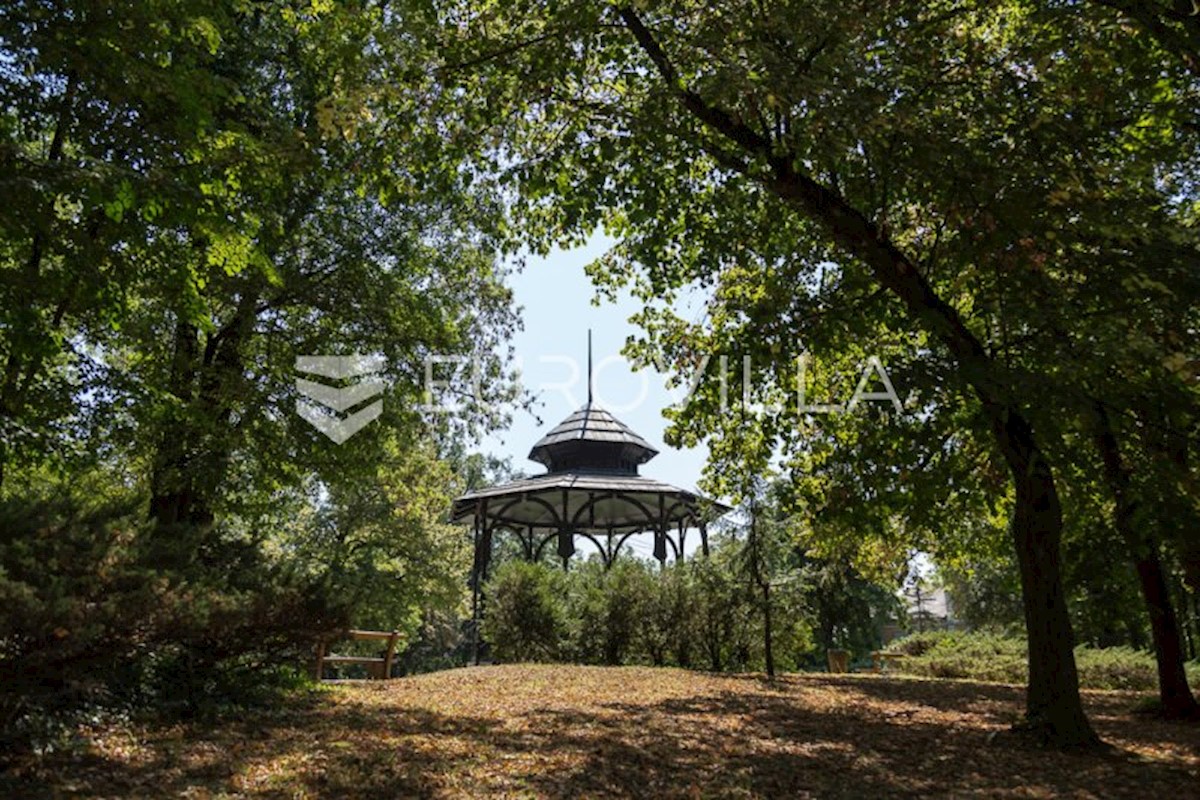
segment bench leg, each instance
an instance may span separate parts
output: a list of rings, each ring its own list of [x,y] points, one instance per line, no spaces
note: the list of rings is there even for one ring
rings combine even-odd
[[[317,643],[317,648],[314,666],[313,675],[314,680],[318,682],[322,681],[323,664],[325,653],[325,643],[322,641]]]

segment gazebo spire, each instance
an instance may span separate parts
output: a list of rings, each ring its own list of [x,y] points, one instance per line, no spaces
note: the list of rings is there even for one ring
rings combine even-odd
[[[592,349],[592,332],[589,327],[587,339],[587,400],[589,407],[593,401],[593,372]]]

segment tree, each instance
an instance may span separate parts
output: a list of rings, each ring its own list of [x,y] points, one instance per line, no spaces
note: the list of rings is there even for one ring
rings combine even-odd
[[[1069,623],[1058,564],[1062,519],[1055,478],[1013,388],[1004,378],[1001,369],[953,306],[946,302],[924,276],[920,266],[892,238],[839,191],[813,177],[782,137],[757,129],[708,99],[681,79],[678,69],[637,13],[626,6],[620,16],[663,80],[689,114],[736,149],[733,157],[714,146],[711,151],[730,168],[761,182],[769,191],[819,224],[842,251],[863,263],[881,286],[896,296],[920,325],[950,351],[961,375],[977,396],[997,445],[1009,467],[1016,493],[1011,528],[1021,568],[1030,648],[1030,677],[1027,708],[1028,723],[1059,744],[1087,744],[1095,739],[1079,699]]]
[[[535,182],[530,193],[564,197],[546,226],[550,231],[576,227],[581,212],[615,200],[619,212],[595,214],[620,231],[633,233],[629,255],[653,264],[666,248],[660,229],[683,220],[690,236],[703,224],[685,212],[663,213],[662,192],[644,189],[646,172],[660,180],[672,166],[679,171],[670,183],[693,183],[711,199],[734,188],[746,193],[732,206],[760,205],[794,212],[792,258],[833,250],[864,268],[863,276],[896,297],[921,329],[952,356],[959,380],[973,392],[998,449],[1007,463],[1016,492],[1012,529],[1025,580],[1031,660],[1028,712],[1030,724],[1065,744],[1094,740],[1079,703],[1066,610],[1057,563],[1062,516],[1054,477],[1014,386],[958,309],[941,295],[913,252],[914,234],[894,232],[881,222],[859,190],[871,186],[871,165],[843,155],[839,134],[822,137],[823,125],[810,116],[816,107],[885,104],[898,92],[921,96],[900,64],[930,43],[932,32],[947,23],[934,16],[904,32],[889,22],[905,15],[892,8],[869,21],[832,13],[764,16],[735,4],[719,13],[687,9],[687,24],[651,27],[633,7],[620,8],[616,16],[634,43],[601,34],[598,20],[588,14],[545,22],[548,29],[563,25],[605,46],[592,56],[615,74],[621,90],[606,94],[608,78],[579,74],[588,65],[561,67],[587,88],[573,99],[587,109],[600,104],[603,134],[585,133],[580,125],[570,133],[596,142],[595,150],[572,160],[576,169],[607,173],[588,187],[620,185],[597,202],[581,201],[526,173]],[[727,19],[753,19],[752,34],[728,50]],[[862,53],[884,28],[886,58],[864,59]],[[687,277],[658,272],[650,277],[656,288],[677,285]],[[653,152],[650,169],[613,166],[614,156],[629,165]],[[691,245],[682,252],[701,268],[709,266]],[[859,154],[870,156],[877,136],[860,144]],[[823,79],[805,84],[819,59]],[[553,115],[555,94],[537,111]],[[702,159],[700,170],[682,165],[684,160]],[[899,80],[891,92],[878,89],[887,80]],[[656,19],[670,18],[662,9]]]
[[[474,179],[461,156],[482,146],[471,130],[450,128],[452,104],[432,71],[431,20],[421,9],[373,3],[261,6],[197,3],[9,3],[0,13],[6,67],[0,71],[0,150],[12,201],[0,209],[0,499],[15,508],[37,508],[42,488],[99,474],[105,497],[120,495],[147,524],[77,522],[78,514],[45,515],[63,534],[60,553],[113,554],[112,606],[146,607],[129,619],[140,635],[125,661],[123,634],[113,637],[99,681],[117,681],[117,668],[168,674],[199,703],[228,669],[262,682],[283,650],[294,665],[301,646],[358,620],[414,627],[423,610],[460,603],[463,541],[440,517],[455,480],[445,439],[483,430],[503,417],[505,389],[492,408],[469,399],[448,414],[430,409],[451,398],[426,393],[424,361],[430,356],[479,357],[485,387],[508,383],[503,341],[516,321],[496,254],[501,221],[499,197]],[[297,356],[359,352],[383,357],[383,414],[368,432],[336,446],[295,414]],[[56,609],[95,608],[96,580],[70,575]],[[15,568],[40,534],[21,526],[4,555]]]
[[[1123,458],[1107,412],[1101,407],[1097,412],[1096,445],[1103,463],[1103,475],[1114,501],[1113,517],[1115,526],[1134,560],[1143,599],[1148,609],[1155,652],[1162,711],[1170,716],[1195,717],[1200,711],[1188,685],[1181,635],[1159,550],[1159,543],[1151,528],[1149,533],[1138,534],[1140,504],[1132,494],[1131,477]]]
[[[692,375],[708,352],[753,353],[780,392],[796,385],[784,373],[824,321],[835,353],[882,330],[920,350],[945,380],[933,404],[915,411],[965,421],[1009,486],[991,484],[992,498],[1009,505],[1011,539],[1022,577],[1031,653],[1026,727],[1061,745],[1095,741],[1079,702],[1061,568],[1063,482],[1050,452],[1063,427],[1081,425],[1087,404],[1109,386],[1090,381],[1113,352],[1127,285],[1173,287],[1192,243],[1183,243],[1180,207],[1154,175],[1186,176],[1196,140],[1185,131],[1190,88],[1178,70],[1162,75],[1159,51],[1121,33],[1112,16],[1085,4],[892,4],[867,8],[761,7],[737,2],[702,6],[681,1],[646,12],[527,4],[511,16],[492,11],[470,16],[451,33],[447,72],[460,68],[487,84],[490,108],[509,91],[519,112],[503,120],[515,133],[507,164],[522,182],[521,218],[536,244],[573,238],[604,224],[621,242],[592,269],[605,290],[628,283],[646,302],[647,341],[631,345],[631,353]],[[674,421],[678,441],[709,438],[718,474],[739,470],[736,451],[746,451],[712,392],[701,389]],[[755,420],[766,446],[793,447],[799,414],[766,412]],[[711,290],[708,312],[696,325],[670,318],[670,304],[681,292]],[[480,100],[465,112],[495,123]],[[1103,319],[1106,335],[1097,342],[1087,321]],[[1167,290],[1173,307],[1192,294]],[[1150,254],[1172,254],[1163,264],[1150,263]],[[1156,364],[1172,353],[1159,341]]]

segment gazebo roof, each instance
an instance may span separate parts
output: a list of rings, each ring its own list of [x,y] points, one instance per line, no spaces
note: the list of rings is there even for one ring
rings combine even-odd
[[[486,520],[488,525],[585,532],[612,532],[659,529],[680,524],[699,524],[728,511],[727,507],[684,489],[637,474],[639,466],[659,453],[647,441],[589,398],[589,402],[566,418],[533,446],[529,458],[547,466],[547,473],[469,492],[455,500],[451,516],[453,522],[475,517]]]
[[[636,433],[610,413],[589,400],[586,404],[571,414],[537,442],[530,451],[529,458],[544,465],[552,472],[575,469],[609,472],[614,471],[636,474],[636,467],[652,459],[659,452]]]
[[[467,493],[455,501],[451,520],[458,521],[473,517],[482,501],[487,501],[487,519],[502,525],[554,529],[565,526],[573,530],[592,531],[639,529],[658,523],[673,525],[683,521],[697,521],[728,511],[726,507],[688,491],[663,482],[640,476],[613,475],[560,472],[523,479]]]

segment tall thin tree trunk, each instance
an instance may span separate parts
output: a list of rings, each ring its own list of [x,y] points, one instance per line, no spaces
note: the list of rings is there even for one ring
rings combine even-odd
[[[757,501],[752,499],[749,540],[752,576],[761,593],[765,671],[768,677],[775,677],[775,670],[772,642],[772,628],[770,583],[765,571],[759,523]]]
[[[1190,690],[1186,675],[1184,650],[1178,623],[1170,597],[1165,573],[1156,545],[1150,541],[1142,544],[1143,554],[1135,559],[1142,592],[1149,614],[1156,658],[1160,698],[1163,715],[1174,717],[1194,717],[1200,714],[1200,708]]]
[[[153,471],[150,516],[161,531],[189,526],[203,533],[213,523],[212,496],[226,469],[231,447],[228,430],[243,379],[241,350],[253,327],[259,291],[251,285],[243,292],[233,316],[218,332],[209,335],[205,347],[201,349],[197,327],[184,320],[177,321],[175,332],[175,348],[170,391],[185,411],[184,416],[170,422],[162,433]]]
[[[1167,579],[1160,556],[1158,541],[1150,534],[1137,532],[1135,518],[1139,505],[1133,494],[1131,477],[1122,457],[1111,421],[1103,406],[1097,405],[1095,410],[1097,423],[1096,444],[1102,459],[1104,478],[1114,499],[1114,525],[1124,541],[1136,568],[1141,593],[1150,619],[1156,662],[1160,700],[1163,713],[1168,716],[1194,716],[1200,711],[1188,685],[1180,628],[1170,596]]]
[[[1043,738],[1060,746],[1091,744],[1096,738],[1083,712],[1078,692],[1078,677],[1074,657],[1070,623],[1061,578],[1060,550],[1061,510],[1048,465],[1039,455],[1021,475],[1013,469],[1016,495],[1010,528],[1020,567],[1025,623],[1027,629],[1029,678],[1027,690],[1025,727],[1035,731]]]
[[[764,581],[762,585],[763,618],[764,630],[764,655],[766,674],[770,677],[775,677],[775,663],[773,653],[773,641],[771,595],[769,582]]]
[[[1191,657],[1194,658],[1200,657],[1200,592],[1196,592],[1192,594],[1192,600],[1191,617],[1193,634],[1192,638]]]
[[[195,445],[185,422],[169,422],[160,435],[151,475],[150,516],[159,532],[170,535],[180,525],[189,521],[194,501],[190,485],[189,449]],[[185,409],[194,402],[196,390],[196,374],[199,367],[197,333],[195,326],[183,320],[177,320],[174,333],[174,348],[169,390],[176,403]]]

